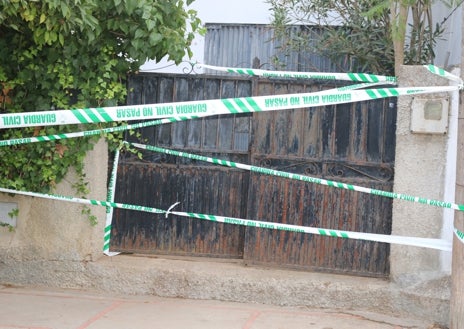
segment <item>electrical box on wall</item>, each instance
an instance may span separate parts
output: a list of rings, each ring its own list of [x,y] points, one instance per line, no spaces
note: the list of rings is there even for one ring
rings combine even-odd
[[[18,206],[17,203],[9,202],[0,202],[0,223],[11,226],[12,227],[16,227],[17,223],[16,219],[17,219]]]
[[[412,102],[411,125],[411,130],[413,133],[432,134],[447,134],[448,120],[449,98],[418,98],[414,97]]]

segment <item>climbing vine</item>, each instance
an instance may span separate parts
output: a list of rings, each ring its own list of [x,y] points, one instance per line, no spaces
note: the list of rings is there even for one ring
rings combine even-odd
[[[147,59],[159,60],[165,56],[179,63],[187,51],[190,55],[190,45],[196,32],[202,29],[196,12],[185,8],[193,1],[131,0],[0,0],[0,113],[10,113],[117,105],[124,103],[126,95],[126,75],[136,72]],[[85,195],[87,191],[83,162],[86,152],[92,149],[98,136],[10,146],[0,148],[0,186],[13,189],[43,192],[50,192],[66,174],[70,167],[74,167],[80,179],[74,184],[78,194]],[[1,140],[94,129],[96,125],[82,127],[69,125],[56,127],[40,127],[0,130]],[[116,146],[119,142],[112,136],[111,140]]]

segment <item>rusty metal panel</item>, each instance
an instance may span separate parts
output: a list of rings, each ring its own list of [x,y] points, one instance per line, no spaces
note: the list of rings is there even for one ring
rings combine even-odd
[[[326,57],[315,52],[307,51],[312,48],[308,46],[304,51],[291,50],[283,45],[282,40],[276,37],[272,26],[263,24],[239,24],[217,23],[209,23],[205,25],[206,29],[204,53],[205,64],[234,67],[253,67],[255,58],[259,58],[261,68],[270,69],[283,69],[291,71],[343,72],[350,70],[351,62],[344,56],[340,56],[339,60],[335,63]],[[308,35],[308,42],[315,44],[322,37],[321,28],[314,26],[293,25],[288,27],[293,35],[298,35],[303,32]],[[225,73],[216,71],[206,70],[209,74],[225,75]]]

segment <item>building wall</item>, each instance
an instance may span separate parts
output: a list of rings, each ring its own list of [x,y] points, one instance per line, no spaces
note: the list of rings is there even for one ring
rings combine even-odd
[[[455,7],[449,7],[442,1],[434,1],[432,7],[432,12],[434,24],[442,24],[444,29],[442,37],[438,40],[434,50],[435,50],[436,57],[433,64],[441,67],[448,68],[452,66],[460,66],[462,48],[460,47],[462,38],[462,11],[464,6],[461,1],[460,6],[455,9]]]

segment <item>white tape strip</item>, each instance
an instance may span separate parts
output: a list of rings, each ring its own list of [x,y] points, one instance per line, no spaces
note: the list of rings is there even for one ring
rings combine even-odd
[[[397,244],[436,249],[446,251],[451,251],[451,242],[439,239],[400,236],[344,231],[320,228],[316,228],[270,222],[227,217],[196,213],[172,211],[171,214],[180,216],[230,224],[249,226],[260,228],[280,230],[321,235],[335,237]],[[167,212],[156,208],[126,204],[103,201],[85,199],[56,195],[38,193],[34,192],[19,191],[5,188],[0,188],[0,192],[24,195],[54,200],[110,207],[147,212],[152,213],[164,214]]]
[[[107,214],[106,215],[106,220],[104,232],[104,244],[103,251],[105,255],[110,256],[115,256],[119,254],[119,252],[109,252],[110,247],[111,235],[112,224],[113,212],[114,208],[107,206],[106,209]],[[120,155],[119,149],[116,149],[114,156],[113,166],[112,171],[110,178],[108,189],[107,201],[111,203],[114,202],[115,190],[116,188],[117,172],[119,161],[119,153]]]
[[[199,67],[213,70],[252,76],[259,76],[273,78],[281,78],[286,79],[290,78],[301,79],[334,80],[340,80],[358,82],[378,83],[380,82],[384,84],[396,84],[396,78],[391,76],[376,75],[363,73],[336,73],[314,72],[277,71],[257,69],[224,67],[196,63]]]
[[[21,127],[95,123],[170,118],[177,118],[194,115],[201,117],[223,114],[232,114],[305,108],[355,102],[408,95],[456,91],[459,86],[439,86],[435,87],[387,88],[342,91],[333,90],[309,93],[266,96],[235,98],[200,101],[137,105],[115,107],[49,111],[6,114],[0,114],[0,128],[17,128]]]

